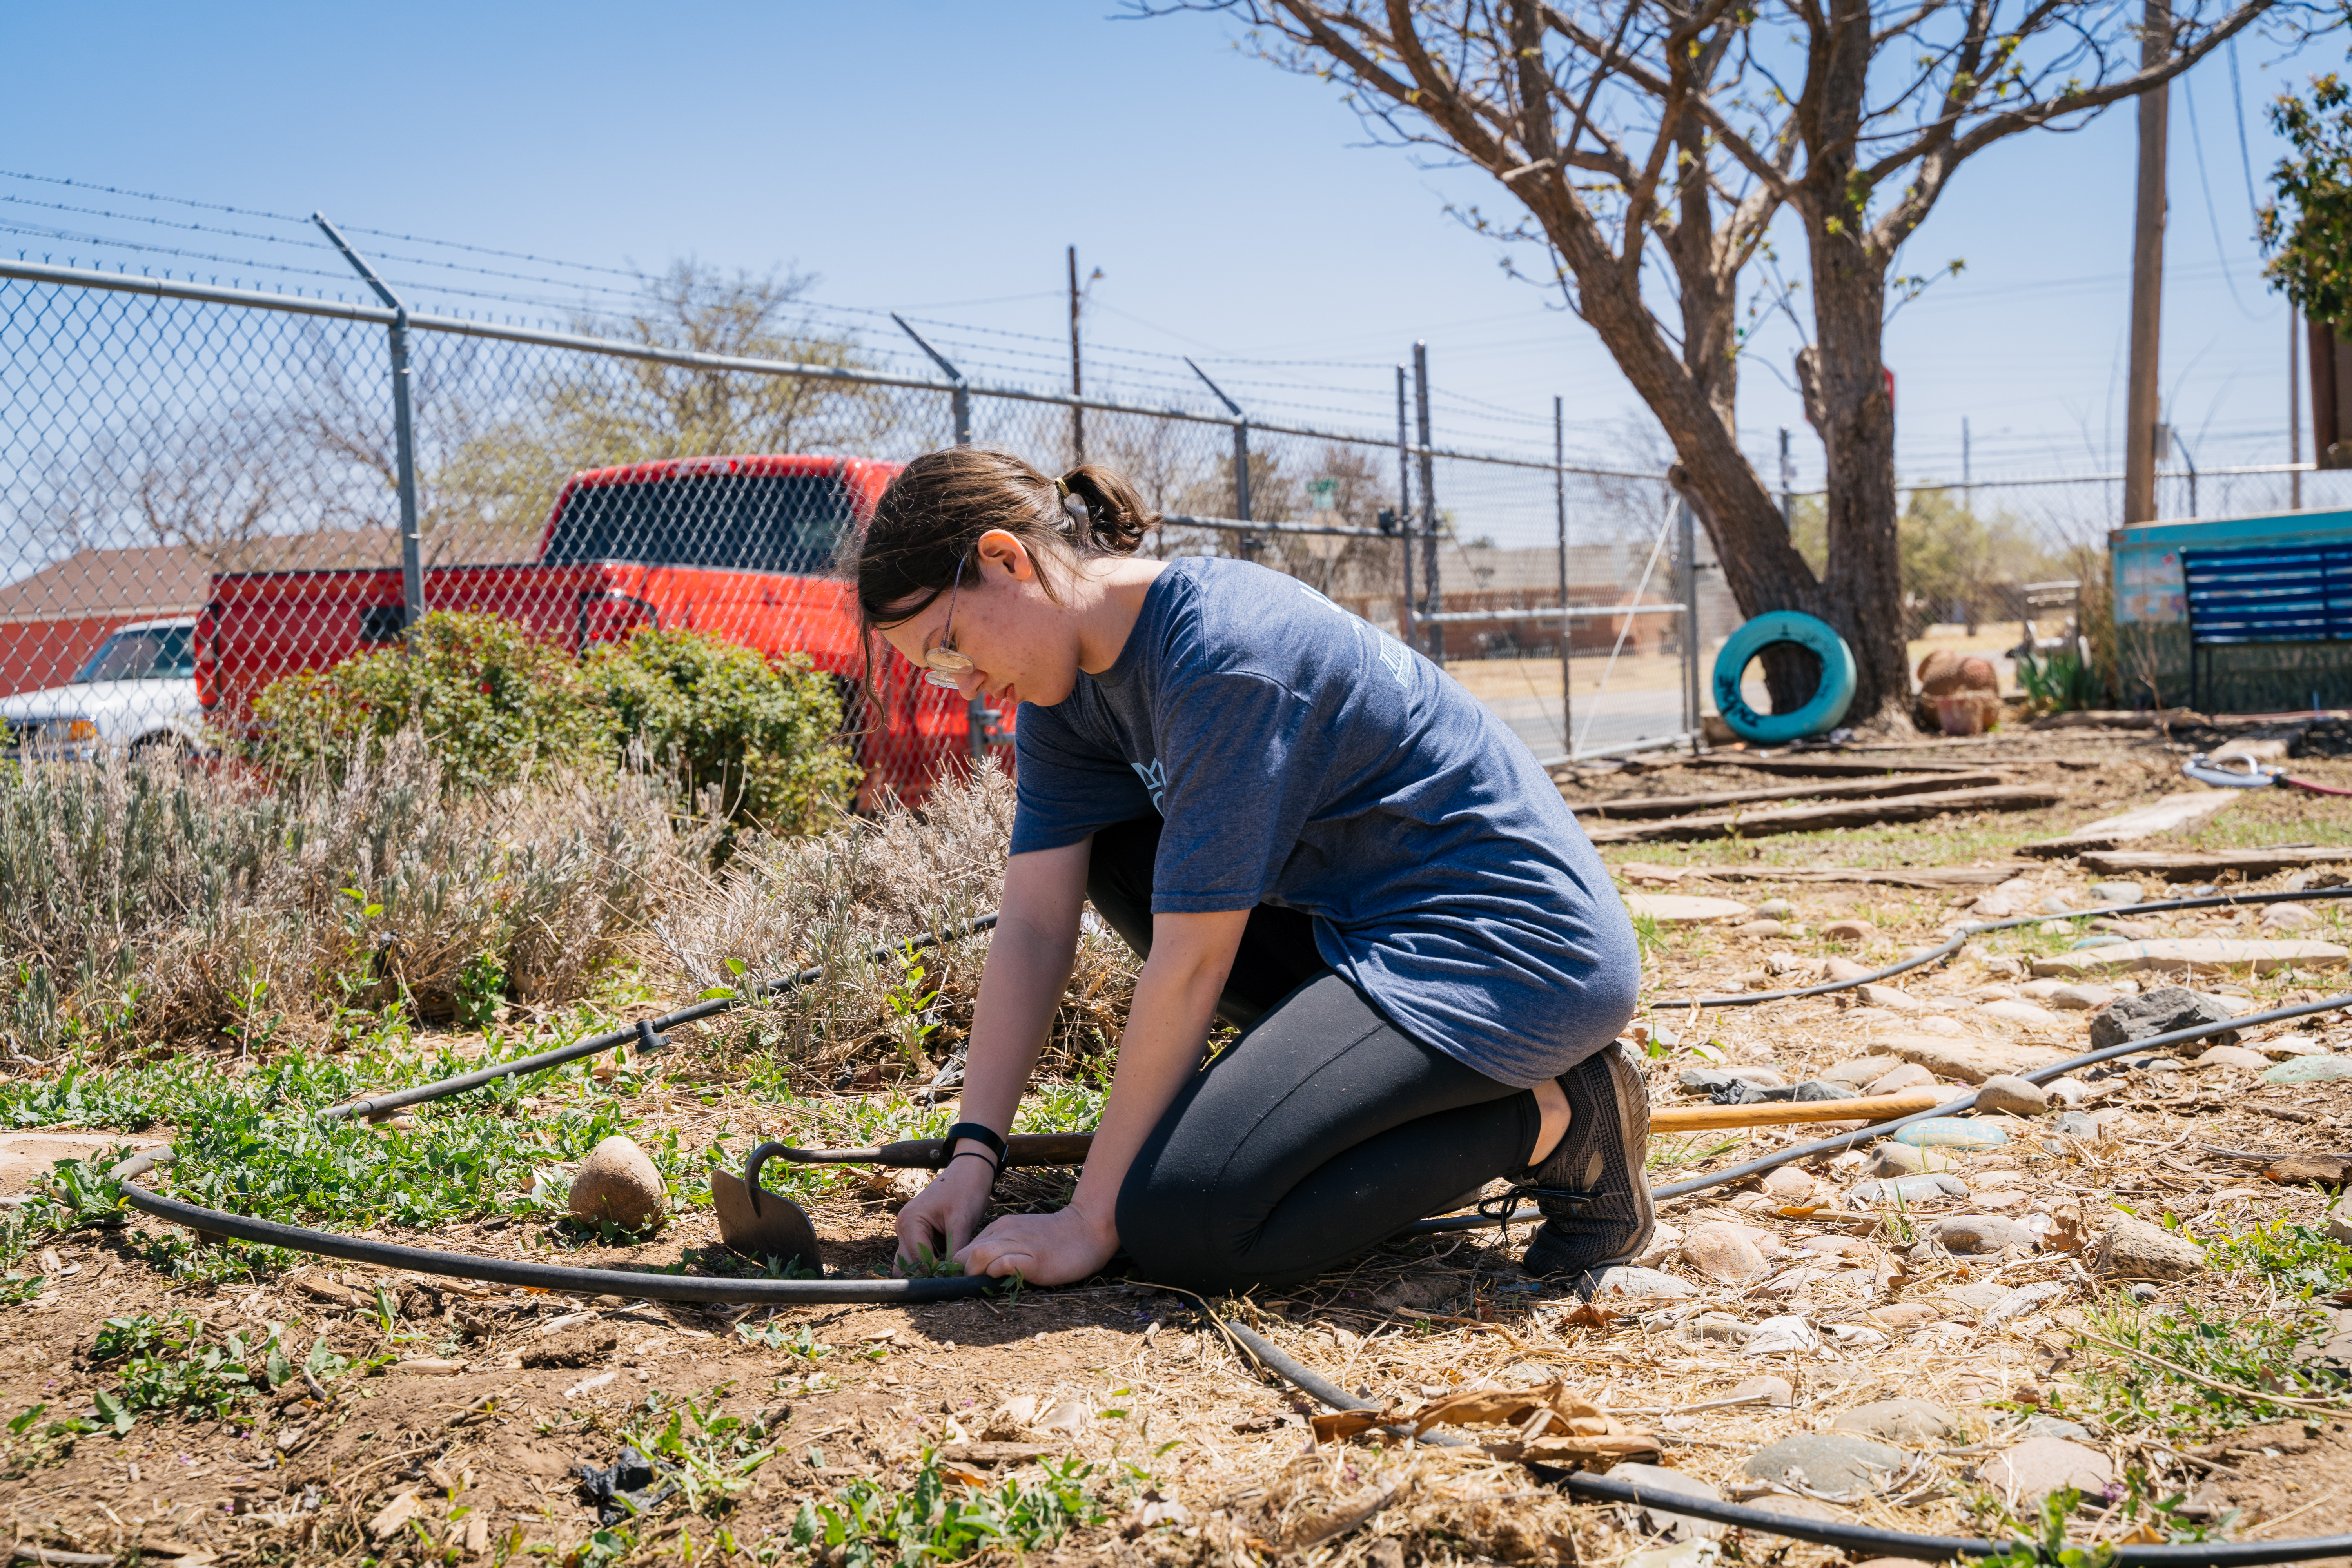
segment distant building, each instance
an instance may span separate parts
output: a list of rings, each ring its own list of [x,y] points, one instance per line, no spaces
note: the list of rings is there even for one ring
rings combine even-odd
[[[208,594],[209,572],[197,552],[184,546],[152,546],[106,550],[85,550],[0,588],[0,696],[66,684],[111,631],[131,622],[198,614]]]

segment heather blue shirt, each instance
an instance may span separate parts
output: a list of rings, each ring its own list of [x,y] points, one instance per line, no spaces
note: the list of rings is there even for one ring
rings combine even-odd
[[[1164,818],[1150,901],[1153,912],[1236,911],[1267,901],[1309,913],[1322,957],[1408,1034],[1502,1082],[1526,1088],[1566,1070],[1615,1037],[1634,1007],[1640,962],[1629,919],[1602,864],[1534,756],[1486,708],[1417,653],[1295,579],[1238,560],[1179,558],[1155,581],[1117,662],[1051,708],[1024,703],[1018,716],[1014,854],[1069,846],[1110,825],[1157,810]]]

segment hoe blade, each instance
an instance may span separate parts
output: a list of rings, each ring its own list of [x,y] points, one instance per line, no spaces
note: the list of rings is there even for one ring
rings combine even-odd
[[[779,1266],[795,1261],[813,1271],[823,1268],[816,1237],[807,1215],[793,1201],[761,1187],[755,1210],[751,1188],[738,1176],[722,1169],[710,1172],[710,1183],[721,1239],[731,1249],[760,1261],[774,1259]]]

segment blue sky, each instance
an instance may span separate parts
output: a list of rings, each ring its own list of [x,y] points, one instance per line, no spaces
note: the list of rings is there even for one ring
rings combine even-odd
[[[1066,243],[1102,272],[1087,331],[1113,378],[1173,363],[1112,358],[1113,348],[1220,357],[1247,403],[1318,424],[1378,424],[1394,360],[1429,340],[1444,437],[1483,447],[1548,441],[1550,397],[1566,396],[1576,449],[1625,451],[1644,420],[1592,334],[1498,268],[1499,251],[1445,216],[1448,199],[1492,201],[1491,181],[1370,146],[1330,85],[1283,74],[1235,47],[1235,26],[1216,16],[1116,21],[1094,3],[457,6],[429,0],[407,6],[14,6],[0,83],[0,168],[293,215],[321,207],[344,223],[605,266],[662,267],[674,256],[755,269],[793,265],[819,276],[814,298],[846,308],[890,308],[988,329],[1003,366],[1055,374]],[[2120,408],[2134,139],[2127,109],[2073,135],[2020,138],[1967,168],[1905,260],[1911,271],[1964,257],[1968,269],[1899,313],[1888,335],[1906,474],[1957,474],[1961,419],[1973,422],[1979,475],[2086,468],[2110,462]],[[2201,467],[2285,458],[2287,319],[2260,279],[2230,74],[2218,58],[2194,76],[2195,121],[2176,90],[2165,387]],[[262,247],[31,207],[37,200],[134,208],[19,180],[0,180],[0,221],[251,255]],[[2256,182],[2277,155],[2260,110],[2281,84],[2339,64],[2332,45],[2297,61],[2256,40],[2241,47],[2243,116]],[[1759,455],[1797,416],[1793,395],[1759,365],[1743,378],[1742,439]],[[9,233],[0,242],[58,258],[93,253],[87,242]],[[236,268],[152,256],[153,266],[230,274]]]

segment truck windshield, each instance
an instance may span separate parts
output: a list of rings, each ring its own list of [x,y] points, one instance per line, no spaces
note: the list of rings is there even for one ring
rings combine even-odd
[[[77,683],[171,679],[193,679],[195,673],[190,626],[169,626],[121,631],[107,638],[76,675]]]
[[[695,473],[638,482],[584,485],[572,490],[551,531],[545,561],[553,564],[609,561],[799,574],[823,574],[831,567],[837,540],[853,520],[849,489],[835,475],[750,475]]]

